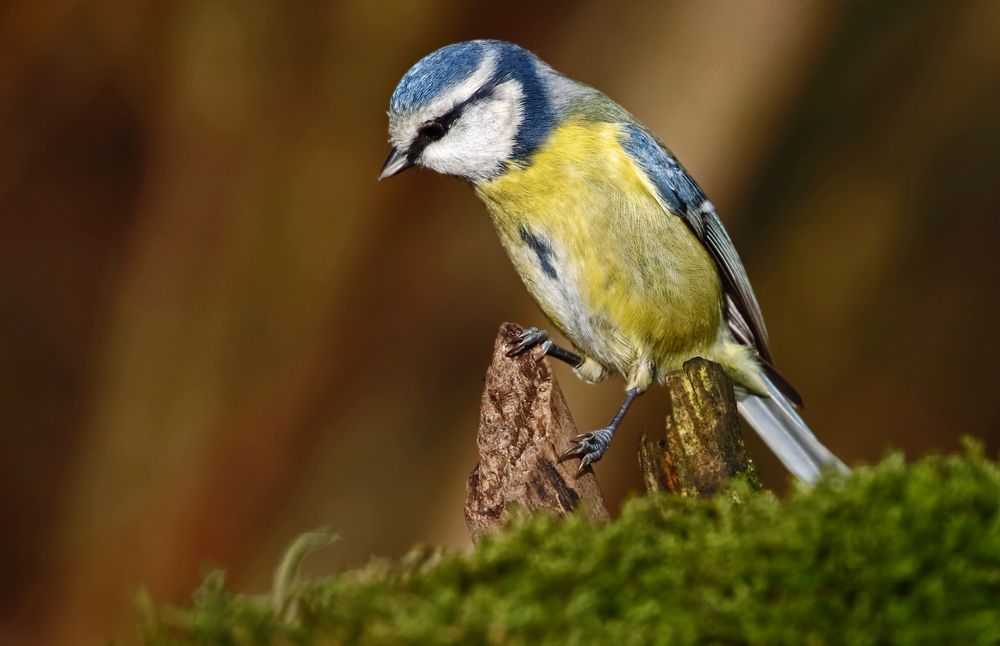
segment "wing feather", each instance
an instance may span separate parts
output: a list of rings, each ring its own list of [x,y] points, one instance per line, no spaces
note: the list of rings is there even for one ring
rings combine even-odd
[[[739,256],[711,202],[707,200],[702,190],[665,146],[650,132],[637,123],[623,124],[622,146],[639,166],[656,189],[659,197],[668,212],[684,219],[696,236],[700,239],[715,261],[723,283],[725,297],[724,308],[727,322],[737,339],[754,348],[766,363],[771,364],[767,332],[759,305]]]

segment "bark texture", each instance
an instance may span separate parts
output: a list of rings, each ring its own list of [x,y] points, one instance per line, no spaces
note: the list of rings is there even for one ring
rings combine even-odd
[[[514,358],[505,355],[522,329],[513,323],[503,323],[496,340],[492,362],[486,374],[478,436],[479,461],[469,477],[465,517],[474,541],[502,525],[512,504],[530,512],[545,509],[562,514],[578,509],[594,520],[603,521],[609,518],[598,483],[591,471],[576,477],[576,461],[558,462],[559,455],[571,446],[570,439],[578,432],[551,369],[538,348]]]

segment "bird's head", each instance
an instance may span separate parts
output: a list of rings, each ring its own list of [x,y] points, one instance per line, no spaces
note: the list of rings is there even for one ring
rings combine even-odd
[[[449,45],[430,54],[418,62],[404,75],[392,95],[388,115],[391,150],[378,179],[387,178],[415,165],[475,182],[488,180],[503,173],[508,163],[525,159],[534,151],[554,123],[551,87],[558,75],[533,54],[514,44],[502,41],[478,40]]]

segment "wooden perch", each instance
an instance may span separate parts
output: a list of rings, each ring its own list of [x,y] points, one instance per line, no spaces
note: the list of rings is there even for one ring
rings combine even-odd
[[[671,415],[667,418],[665,438],[654,439],[644,435],[640,440],[639,461],[644,480],[649,491],[663,491],[690,496],[708,496],[714,494],[732,477],[742,474],[756,483],[756,475],[741,438],[736,405],[732,385],[719,365],[699,358],[686,361],[682,370],[668,375],[666,385],[672,408]]]
[[[608,514],[599,486],[592,472],[576,476],[577,460],[560,464],[557,456],[570,447],[577,430],[552,371],[537,348],[514,359],[506,356],[522,328],[512,323],[502,324],[495,343],[492,362],[486,374],[478,436],[479,461],[469,477],[465,517],[474,540],[502,526],[509,508],[514,504],[530,512],[545,509],[562,514],[578,509],[593,520],[607,520]],[[640,465],[647,489],[690,496],[714,495],[730,478],[741,474],[757,482],[741,438],[733,388],[720,366],[697,357],[685,363],[682,370],[667,376],[666,385],[672,408],[663,438],[642,437],[639,452]]]
[[[600,490],[592,471],[576,477],[577,461],[558,463],[558,456],[571,445],[570,438],[578,432],[552,371],[537,348],[514,359],[505,355],[522,329],[511,322],[501,325],[495,344],[492,362],[486,374],[478,436],[479,461],[469,478],[465,517],[474,540],[500,527],[511,504],[515,504],[529,511],[547,509],[563,515],[577,508],[594,520],[608,520],[608,513]]]

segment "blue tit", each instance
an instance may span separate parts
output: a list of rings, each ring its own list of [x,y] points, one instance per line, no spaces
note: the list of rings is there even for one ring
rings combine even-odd
[[[774,368],[762,313],[739,256],[710,200],[666,147],[628,112],[598,90],[563,76],[532,53],[510,42],[479,40],[449,45],[421,59],[404,75],[389,100],[390,151],[379,180],[416,165],[466,180],[488,209],[502,243],[529,292],[553,324],[574,344],[575,351],[556,346],[543,330],[526,329],[512,353],[541,345],[546,353],[570,364],[585,382],[596,382],[616,373],[625,377],[625,400],[607,427],[580,436],[564,457],[579,457],[581,471],[601,458],[635,397],[697,355],[720,364],[736,388],[739,411],[793,474],[812,483],[826,467],[846,468],[811,432],[796,410],[802,400]]]

